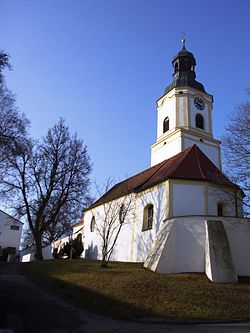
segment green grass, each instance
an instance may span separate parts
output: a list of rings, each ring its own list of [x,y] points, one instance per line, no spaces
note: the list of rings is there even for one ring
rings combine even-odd
[[[22,264],[24,272],[40,283],[64,297],[76,303],[87,310],[118,319],[131,319],[159,317],[169,320],[187,321],[214,320],[250,320],[250,277],[241,277],[239,284],[212,284],[204,274],[175,274],[163,275],[157,274],[143,268],[141,264],[127,263],[110,263],[108,268],[100,268],[100,262],[83,260],[50,260],[52,261],[36,262]]]

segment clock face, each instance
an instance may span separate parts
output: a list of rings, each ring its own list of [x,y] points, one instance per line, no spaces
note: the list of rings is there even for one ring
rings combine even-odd
[[[204,110],[205,106],[205,104],[203,100],[199,97],[198,97],[194,99],[194,104],[196,108],[200,110]]]

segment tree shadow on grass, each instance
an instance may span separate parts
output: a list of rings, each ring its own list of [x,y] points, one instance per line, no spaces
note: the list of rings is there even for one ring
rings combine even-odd
[[[68,282],[52,278],[48,284],[48,280],[44,281],[46,287],[53,290],[56,294],[76,305],[81,307],[87,311],[92,312],[115,319],[124,320],[134,320],[143,317],[147,317],[156,316],[152,310],[153,309],[146,309],[142,307],[131,304],[134,300],[131,300],[131,303],[123,302],[111,296],[105,294],[105,289],[103,294],[92,290],[85,287]]]

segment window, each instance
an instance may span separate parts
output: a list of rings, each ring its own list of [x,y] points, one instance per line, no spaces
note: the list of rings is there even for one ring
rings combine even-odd
[[[151,203],[144,208],[143,218],[143,222],[142,231],[143,231],[147,230],[152,229],[153,221],[153,206]]]
[[[218,203],[217,206],[217,215],[219,216],[223,216],[223,204],[222,203]]]
[[[204,119],[202,115],[200,114],[196,114],[195,123],[196,123],[196,127],[202,129],[204,129]]]
[[[167,116],[164,120],[163,125],[163,133],[167,132],[169,129],[169,119]]]
[[[121,224],[124,223],[125,218],[126,214],[126,210],[124,205],[122,205],[119,212],[119,220]]]
[[[178,62],[176,62],[174,66],[174,69],[176,73],[179,69]]]
[[[90,231],[93,232],[95,228],[95,217],[93,216],[91,220],[90,227]]]
[[[19,230],[20,227],[15,225],[11,225],[10,229],[13,230]]]

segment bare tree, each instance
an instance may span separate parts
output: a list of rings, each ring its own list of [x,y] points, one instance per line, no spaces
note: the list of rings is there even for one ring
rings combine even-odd
[[[0,51],[0,162],[4,159],[6,155],[13,153],[17,154],[20,147],[26,141],[27,135],[27,130],[28,121],[26,117],[20,112],[16,106],[15,98],[11,91],[7,89],[4,78],[3,71],[5,68],[12,69],[9,60],[9,55],[2,51]]]
[[[243,205],[245,215],[250,215],[250,103],[246,102],[238,107],[230,118],[229,124],[226,128],[226,132],[222,140],[224,150],[225,170],[232,180],[239,185],[240,185],[245,194]],[[246,93],[250,96],[250,90]]]
[[[102,241],[102,254],[101,267],[107,267],[112,254],[116,244],[121,231],[125,224],[129,223],[129,220],[131,216],[132,207],[132,194],[107,202],[103,203],[100,208],[96,210],[95,221],[90,222],[95,224],[95,228],[100,236]],[[113,182],[109,178],[104,186],[104,192],[105,193],[109,191]],[[100,187],[96,186],[99,197],[103,192]]]
[[[18,153],[19,147],[23,145],[27,139],[27,129],[28,121],[24,114],[19,111],[15,104],[15,98],[13,94],[5,87],[0,85],[0,157],[1,161],[7,154],[14,153]]]
[[[71,223],[81,216],[81,212],[89,203],[90,198],[88,189],[89,185],[89,175],[91,168],[86,146],[84,146],[82,141],[77,138],[77,135],[71,135],[63,120],[60,120],[53,128],[49,129],[47,135],[42,140],[37,142],[30,140],[23,146],[18,155],[13,154],[8,157],[7,167],[1,183],[1,193],[11,199],[13,206],[21,217],[25,215],[36,246],[36,259],[43,260],[42,251],[43,240],[45,236],[49,237],[50,242],[64,234],[66,229],[70,227]]]
[[[4,84],[4,80],[3,69],[8,68],[10,70],[11,70],[10,59],[9,61],[10,57],[6,52],[3,51],[0,51],[0,85]]]

